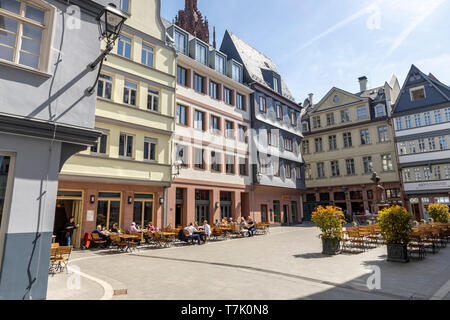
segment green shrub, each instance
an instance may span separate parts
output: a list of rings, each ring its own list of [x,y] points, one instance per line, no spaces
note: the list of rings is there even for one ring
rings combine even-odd
[[[322,233],[319,237],[324,240],[329,239],[337,239],[341,240],[343,237],[342,226],[345,222],[345,217],[341,209],[337,207],[331,206],[324,207],[320,206],[312,213],[312,221],[315,222]]]
[[[449,213],[449,206],[445,204],[430,204],[428,207],[428,211],[430,215],[434,222],[448,223],[449,221],[450,214]]]
[[[378,222],[381,229],[381,233],[384,240],[389,244],[408,244],[410,240],[410,235],[412,231],[412,222],[413,214],[407,211],[404,207],[398,206],[393,206],[389,208],[386,208],[379,212]]]

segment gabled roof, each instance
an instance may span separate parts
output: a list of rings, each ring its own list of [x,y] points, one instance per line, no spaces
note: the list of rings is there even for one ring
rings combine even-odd
[[[251,46],[228,30],[225,33],[225,34],[221,49],[220,51],[226,52],[233,49],[228,47],[225,49],[226,45],[223,45],[230,40],[234,46],[236,57],[232,57],[244,65],[248,76],[251,80],[257,82],[266,87],[272,90],[272,84],[267,81],[264,75],[265,72],[272,72],[280,75],[281,81],[282,96],[290,100],[296,102],[279,72],[274,62],[269,58]]]
[[[428,75],[425,74],[414,65],[412,65],[403,85],[399,96],[393,110],[393,114],[406,112],[424,107],[450,102],[450,87],[449,87],[441,82],[432,74]],[[410,94],[408,88],[417,85],[422,85],[425,84],[426,98],[425,100],[411,101]]]
[[[368,101],[370,97],[363,97],[358,94],[354,94],[339,88],[335,87],[332,87],[328,92],[319,102],[312,107],[308,113],[312,113],[316,112],[321,105],[334,93],[339,92],[345,95],[356,98],[355,99],[355,103],[359,101]],[[339,104],[335,107],[340,107],[343,106]]]

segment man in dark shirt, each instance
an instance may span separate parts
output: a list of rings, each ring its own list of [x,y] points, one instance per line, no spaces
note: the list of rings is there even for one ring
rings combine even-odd
[[[71,244],[71,237],[72,239],[74,229],[75,229],[79,226],[77,225],[76,227],[74,221],[74,217],[71,217],[68,223],[66,223],[65,227],[67,243],[67,246],[70,246]]]

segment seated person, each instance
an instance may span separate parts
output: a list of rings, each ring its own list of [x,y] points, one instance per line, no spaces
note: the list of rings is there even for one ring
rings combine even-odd
[[[130,233],[138,233],[142,232],[141,230],[136,227],[136,223],[134,222],[131,223],[130,231],[129,229]]]
[[[197,230],[193,225],[193,223],[189,223],[191,224],[183,230],[187,230],[189,233],[188,239],[198,240],[197,241],[199,246],[200,244],[201,246],[201,240],[199,235],[193,233],[197,231]]]
[[[218,223],[220,222],[216,219],[214,223],[214,226],[217,227],[218,227],[220,223]]]
[[[248,220],[247,225],[249,237],[255,236],[254,235],[255,230],[256,232],[256,225],[250,216],[249,218],[248,216]]]
[[[109,232],[114,233],[119,233],[118,226],[117,222],[116,224],[115,222],[110,229]]]
[[[152,232],[156,231],[156,229],[152,224],[151,222],[148,222],[147,226],[147,230],[148,232]],[[144,233],[143,236],[145,240],[146,245],[147,244],[150,244],[150,239],[148,233]]]
[[[100,236],[101,240],[105,240],[106,242],[107,243],[103,244],[103,247],[108,247],[111,242],[111,240],[107,237],[102,229],[102,226],[100,225],[98,225],[96,229],[91,232],[91,234],[98,234]]]
[[[248,233],[247,224],[244,218],[245,217],[241,217],[241,221],[239,225],[240,225],[241,233]]]
[[[201,237],[204,243],[206,243],[207,239],[211,236],[212,233],[210,225],[209,225],[207,220],[204,220],[202,227],[199,227],[205,231],[206,232],[202,234]]]

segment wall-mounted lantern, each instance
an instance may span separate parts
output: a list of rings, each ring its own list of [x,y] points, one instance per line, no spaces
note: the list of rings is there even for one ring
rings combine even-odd
[[[130,196],[128,198],[128,204],[132,204],[133,202],[133,198],[134,197]]]
[[[90,198],[90,203],[93,204],[95,203],[95,199],[96,199],[95,195],[91,195]]]

